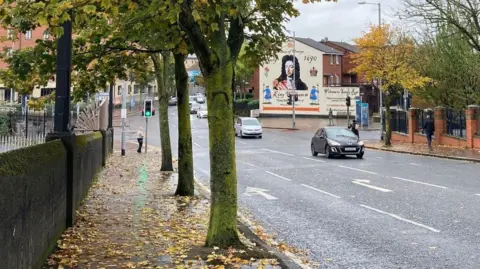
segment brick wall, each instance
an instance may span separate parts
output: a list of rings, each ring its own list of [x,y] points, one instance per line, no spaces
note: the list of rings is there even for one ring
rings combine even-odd
[[[33,47],[37,44],[35,43],[37,39],[44,39],[44,33],[47,27],[39,27],[31,31],[31,35],[30,39],[26,34],[21,33],[17,34],[17,36],[14,41],[10,40],[0,41],[0,47],[3,51],[4,48],[12,48],[16,50],[29,47]],[[8,33],[7,29],[0,28],[0,37],[4,37],[7,38]],[[7,64],[0,60],[0,68],[6,68]]]
[[[478,134],[480,126],[480,106],[471,105],[465,110],[466,120],[466,128],[465,130],[466,134],[464,138],[457,137],[446,134],[447,125],[446,120],[446,109],[442,107],[435,108],[434,113],[434,117],[435,131],[432,143],[440,145],[446,145],[469,148],[476,148],[480,149],[480,137]],[[400,135],[392,132],[392,141],[415,143],[427,143],[426,136],[423,134],[416,131],[421,130],[424,126],[418,126],[419,124],[416,116],[419,110],[418,108],[411,108],[409,111],[409,131],[408,135]]]
[[[342,74],[341,55],[337,55],[325,54],[323,56],[323,77],[324,75],[323,86],[326,87],[331,85],[327,85],[326,76],[332,75],[333,79],[334,85],[337,85],[337,83],[335,75],[339,76],[340,82],[341,85]],[[339,62],[337,65],[337,61],[336,57],[340,57]],[[333,56],[333,64],[331,64],[331,56]]]

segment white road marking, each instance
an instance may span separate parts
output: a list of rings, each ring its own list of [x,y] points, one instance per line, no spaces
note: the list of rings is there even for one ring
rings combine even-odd
[[[264,148],[264,150],[266,150],[273,153],[276,153],[288,156],[295,156],[295,155],[283,152],[273,150]]]
[[[203,136],[197,136],[198,138],[202,139],[206,138]]]
[[[175,128],[178,127],[174,124],[170,124]]]
[[[374,157],[378,159],[384,159],[381,157]]]
[[[201,148],[202,148],[202,146],[195,142],[193,142],[193,144]]]
[[[237,162],[238,162],[254,167],[259,167],[253,164],[242,161],[237,160]]]
[[[387,189],[375,186],[369,185],[370,181],[371,180],[367,180],[355,179],[352,183],[363,186],[369,188],[377,190],[383,192],[392,192],[392,190]]]
[[[479,194],[477,194],[475,195],[480,196],[480,192]]]
[[[264,192],[268,192],[268,190],[258,188],[248,187],[246,189],[246,193],[249,194],[253,193],[254,194],[258,194],[262,196],[268,200],[274,200],[279,199],[275,197]]]
[[[422,165],[415,163],[410,163],[411,165],[416,166],[422,166]]]
[[[351,167],[341,165],[337,165],[340,167],[353,170],[367,173],[372,174],[376,174],[378,173],[364,170]]]
[[[397,179],[409,182],[425,185],[435,187],[444,189],[448,189],[448,187],[443,186],[439,185],[431,184],[423,182],[407,179],[399,177],[394,177],[392,178]]]
[[[249,145],[247,143],[240,141],[236,140],[236,142],[237,142],[244,145]]]
[[[265,171],[265,172],[274,176],[288,181],[292,181],[292,180],[276,174],[269,171]]]
[[[425,225],[414,221],[403,218],[397,215],[380,210],[372,207],[361,204],[360,206],[376,212],[379,213],[387,215],[399,220],[415,225],[429,230],[433,232],[439,233],[441,231],[436,229]]]
[[[304,159],[311,160],[319,162],[325,162],[325,161],[317,159],[305,157],[301,157]]]
[[[201,168],[197,168],[197,170],[207,175],[210,175],[210,172]],[[194,170],[195,172],[195,169]]]
[[[335,198],[339,199],[342,198],[338,196],[327,192],[316,188],[310,186],[305,184],[300,184],[303,186],[311,189],[324,194],[331,196]]]

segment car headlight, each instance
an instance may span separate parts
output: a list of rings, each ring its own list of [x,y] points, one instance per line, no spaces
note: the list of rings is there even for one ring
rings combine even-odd
[[[364,146],[364,142],[363,141],[359,141],[358,144],[360,146]]]
[[[329,139],[328,138],[328,143],[333,146],[340,146],[340,143],[337,142],[333,140]]]

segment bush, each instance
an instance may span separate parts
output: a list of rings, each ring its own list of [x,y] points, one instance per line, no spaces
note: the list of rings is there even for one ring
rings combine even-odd
[[[248,102],[248,106],[250,110],[257,109],[259,109],[259,100],[251,100]]]

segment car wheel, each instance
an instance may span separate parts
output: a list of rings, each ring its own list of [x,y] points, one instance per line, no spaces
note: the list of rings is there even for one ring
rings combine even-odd
[[[364,153],[361,153],[356,155],[358,159],[362,159],[364,155]]]
[[[318,156],[318,151],[317,153],[314,149],[314,146],[312,142],[311,146],[311,150],[312,156]]]
[[[333,157],[331,153],[331,147],[328,145],[327,144],[325,151],[325,156],[330,159],[331,158]]]
[[[260,134],[259,139],[262,139],[262,135],[261,136]]]

